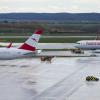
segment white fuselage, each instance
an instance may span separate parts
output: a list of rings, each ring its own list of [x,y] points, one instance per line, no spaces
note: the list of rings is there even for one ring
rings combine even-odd
[[[40,54],[40,50],[37,51],[36,48],[40,37],[43,32],[43,30],[41,29],[39,29],[35,31],[33,35],[32,33],[32,36],[31,36],[21,45],[17,48],[12,48],[12,43],[11,43],[5,48],[0,48],[0,60],[3,60],[8,59],[8,60],[12,59],[23,58],[36,56],[39,52]]]
[[[76,42],[76,44],[74,45],[76,48],[83,49],[93,50],[100,49],[100,40],[84,40]]]
[[[36,55],[36,52],[34,52],[26,50],[14,48],[0,48],[0,60],[2,60],[9,59],[7,60],[12,59],[20,58],[27,57],[31,57]]]

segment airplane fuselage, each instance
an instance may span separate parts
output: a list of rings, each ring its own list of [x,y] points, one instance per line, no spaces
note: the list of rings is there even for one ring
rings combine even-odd
[[[100,40],[84,40],[76,42],[75,47],[79,48],[80,49],[84,49],[93,50],[100,49]]]
[[[36,30],[35,30],[34,34],[31,35],[33,36],[31,36],[22,44],[18,47],[17,48],[13,48],[12,45],[12,41],[7,47],[3,48],[1,46],[0,51],[0,60],[8,60],[20,58],[32,57],[38,55],[38,53],[42,52],[40,50],[36,50],[37,45],[40,37],[43,32],[43,30],[42,29],[38,29]]]
[[[0,60],[2,60],[9,59],[7,60],[12,59],[21,58],[26,57],[24,58],[28,57],[31,57],[36,55],[36,52],[32,52],[32,51],[25,50],[14,48],[0,48]]]

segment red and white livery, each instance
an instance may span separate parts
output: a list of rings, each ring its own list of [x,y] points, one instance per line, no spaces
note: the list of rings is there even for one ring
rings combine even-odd
[[[43,32],[43,30],[42,29],[38,29],[38,31],[37,29],[31,37],[28,37],[30,38],[26,40],[22,45],[17,48],[14,48],[10,46],[13,44],[9,44],[8,47],[4,48],[0,48],[0,60],[3,60],[8,59],[8,60],[12,59],[23,58],[36,56],[38,52],[38,50],[36,50],[37,45],[41,35]],[[40,50],[39,51],[40,53]]]

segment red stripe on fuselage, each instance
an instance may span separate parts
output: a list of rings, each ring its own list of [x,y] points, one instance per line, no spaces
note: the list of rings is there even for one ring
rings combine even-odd
[[[18,49],[22,49],[31,51],[35,51],[36,49],[36,48],[29,45],[25,43]]]

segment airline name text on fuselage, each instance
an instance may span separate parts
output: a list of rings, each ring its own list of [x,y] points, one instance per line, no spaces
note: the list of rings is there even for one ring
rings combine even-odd
[[[87,45],[100,45],[100,42],[86,42]]]

